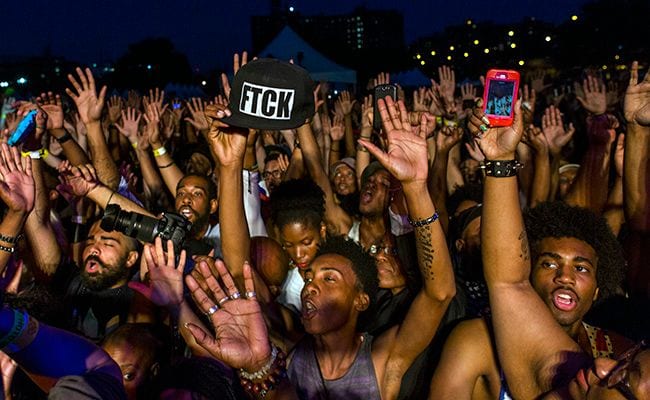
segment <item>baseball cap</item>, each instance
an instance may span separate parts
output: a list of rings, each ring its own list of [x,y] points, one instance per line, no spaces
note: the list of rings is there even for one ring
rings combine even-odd
[[[334,163],[330,168],[330,178],[334,177],[336,175],[337,171],[341,166],[345,165],[347,166],[354,171],[356,171],[356,161],[354,158],[350,157],[346,157]]]
[[[296,65],[273,59],[263,58],[249,62],[239,69],[232,82],[229,103],[232,116],[221,119],[226,123],[233,126],[256,129],[276,130],[298,128],[314,115],[314,109],[313,88],[314,84],[307,71]]]
[[[377,161],[372,161],[374,162],[369,163],[363,171],[362,173],[361,180],[361,186],[364,186],[367,180],[378,171],[381,170],[385,170],[385,169],[382,164]]]

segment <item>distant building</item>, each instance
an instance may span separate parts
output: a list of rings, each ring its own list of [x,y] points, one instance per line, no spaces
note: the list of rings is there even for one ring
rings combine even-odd
[[[288,25],[304,38],[314,47],[338,63],[360,69],[364,68],[374,59],[383,59],[381,64],[385,65],[394,61],[385,56],[387,51],[400,55],[405,54],[404,31],[403,15],[396,11],[383,11],[358,8],[349,14],[343,15],[326,15],[304,16],[295,10],[281,6],[279,1],[272,0],[271,8],[272,12],[270,16],[252,16],[251,21],[253,52],[257,53],[261,50],[281,31],[284,26]]]

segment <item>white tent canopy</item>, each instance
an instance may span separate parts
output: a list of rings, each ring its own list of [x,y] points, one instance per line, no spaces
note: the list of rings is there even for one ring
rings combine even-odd
[[[272,57],[277,59],[286,60],[293,59],[296,64],[298,64],[307,70],[314,81],[322,81],[348,83],[356,83],[356,71],[351,69],[346,68],[337,64],[323,55],[311,46],[294,31],[286,25],[281,32],[259,53],[258,57]]]

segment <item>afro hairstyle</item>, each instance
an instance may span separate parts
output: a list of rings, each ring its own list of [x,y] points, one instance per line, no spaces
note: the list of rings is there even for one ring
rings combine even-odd
[[[599,302],[618,293],[624,278],[626,265],[621,247],[604,218],[598,216],[589,210],[581,207],[570,206],[561,201],[554,201],[542,203],[524,213],[524,221],[532,252],[532,260],[537,259],[539,243],[545,238],[575,238],[583,241],[591,246],[595,251],[598,257],[596,277],[597,283],[600,290]]]
[[[325,210],[325,202],[323,190],[311,179],[292,179],[281,183],[272,194],[270,199],[271,219],[275,225],[280,229],[285,226],[292,223],[301,223],[311,228],[319,229],[320,225],[324,218]]]

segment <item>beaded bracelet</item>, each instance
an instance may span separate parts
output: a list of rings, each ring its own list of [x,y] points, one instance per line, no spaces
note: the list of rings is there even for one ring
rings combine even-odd
[[[0,241],[7,242],[5,243],[15,244],[21,239],[23,235],[21,234],[20,234],[16,236],[7,236],[0,233]]]
[[[272,349],[271,360],[261,369],[254,373],[249,373],[242,369],[239,370],[240,383],[245,390],[256,397],[264,399],[270,391],[276,389],[281,381],[287,376],[286,365],[286,355],[280,350],[276,346],[272,345]]]
[[[0,250],[3,251],[10,253],[14,253],[15,249],[16,248],[10,247],[8,247],[0,245]]]
[[[414,227],[420,227],[425,226],[434,222],[439,218],[439,216],[437,212],[433,212],[435,213],[431,216],[425,219],[419,220],[412,220],[409,216],[408,218],[408,222]]]

